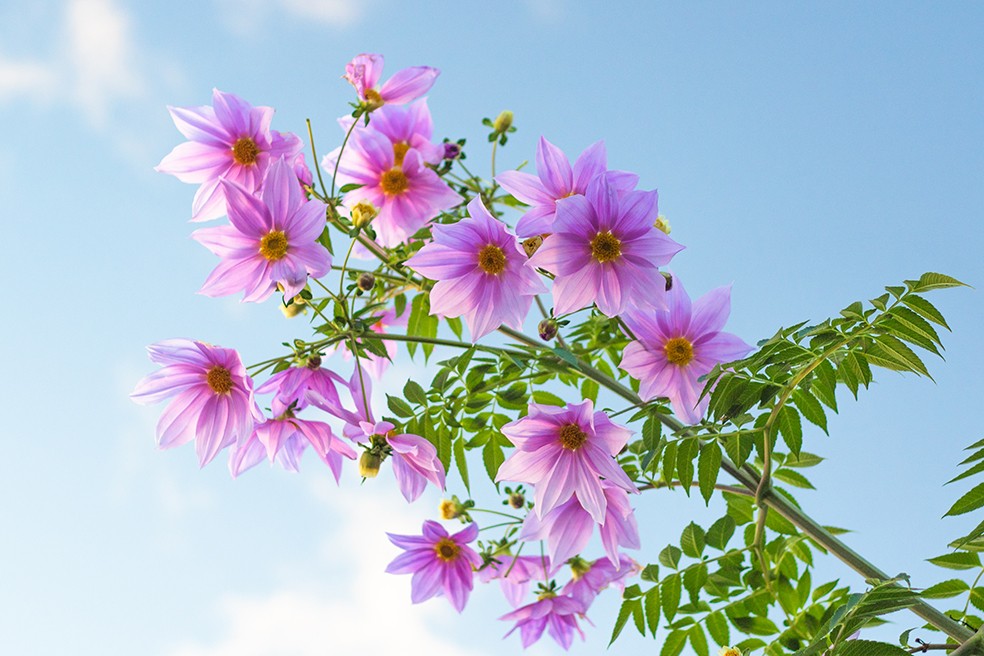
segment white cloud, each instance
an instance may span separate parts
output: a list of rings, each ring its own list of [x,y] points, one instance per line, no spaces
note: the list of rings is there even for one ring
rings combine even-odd
[[[14,99],[22,96],[42,100],[50,98],[55,88],[56,76],[55,71],[48,65],[39,61],[13,61],[0,56],[0,102]]]
[[[288,12],[299,18],[311,19],[328,25],[345,26],[354,23],[360,16],[362,3],[354,2],[350,0],[280,0],[280,4]]]
[[[244,36],[255,34],[274,16],[285,15],[304,21],[312,21],[331,27],[345,27],[353,25],[361,19],[369,1],[354,2],[350,0],[217,0],[221,19],[225,22],[226,26],[234,32]]]

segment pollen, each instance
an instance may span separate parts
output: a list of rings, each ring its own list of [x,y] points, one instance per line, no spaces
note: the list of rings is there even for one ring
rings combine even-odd
[[[405,141],[400,141],[393,144],[394,160],[394,166],[402,166],[405,155],[410,148],[410,145]]]
[[[488,244],[479,251],[478,258],[479,267],[485,272],[492,275],[500,275],[506,268],[506,255],[502,248],[493,244]]]
[[[667,341],[664,346],[664,351],[669,362],[681,366],[687,365],[694,358],[693,346],[689,340],[684,337],[676,337]]]
[[[228,394],[232,390],[234,386],[231,373],[228,369],[220,365],[215,365],[208,370],[206,377],[207,383],[214,393],[221,395]]]
[[[587,440],[587,435],[577,424],[569,423],[560,428],[559,438],[561,445],[565,448],[573,451],[579,449]]]
[[[443,538],[434,545],[434,550],[438,558],[445,562],[450,562],[456,560],[460,551],[460,547],[450,538]]]
[[[385,194],[394,196],[406,192],[409,187],[408,179],[401,169],[394,167],[383,174],[380,181],[380,184]]]
[[[592,257],[600,263],[604,263],[616,260],[621,257],[621,241],[611,233],[611,231],[597,233],[590,243]]]
[[[239,165],[248,166],[255,164],[258,158],[260,151],[256,143],[249,137],[240,137],[234,144],[232,148],[234,161]]]
[[[376,109],[384,105],[385,102],[378,91],[374,89],[369,89],[365,91],[365,99],[371,110]]]
[[[281,259],[286,255],[288,248],[288,243],[286,235],[282,230],[274,230],[261,237],[259,251],[268,261],[277,261]]]

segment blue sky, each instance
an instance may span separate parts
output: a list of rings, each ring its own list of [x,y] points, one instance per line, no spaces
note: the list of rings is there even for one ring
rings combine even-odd
[[[981,221],[984,204],[984,48],[979,44],[984,10],[975,3],[825,3],[821,5],[534,1],[495,4],[293,0],[139,3],[120,0],[45,0],[32,3],[0,2],[0,192],[7,288],[0,352],[7,367],[1,388],[10,410],[0,434],[7,463],[0,481],[0,650],[12,654],[129,654],[179,656],[447,653],[481,655],[520,650],[516,636],[500,646],[505,606],[493,589],[480,589],[460,618],[441,599],[411,607],[408,578],[381,574],[395,553],[383,532],[412,532],[433,512],[436,493],[407,509],[387,478],[360,487],[351,472],[338,490],[312,462],[297,476],[261,467],[233,483],[219,462],[199,472],[191,449],[156,452],[152,435],[159,408],[137,408],[126,398],[136,381],[151,370],[143,346],[168,337],[189,337],[238,348],[247,360],[264,359],[305,326],[284,320],[272,302],[257,306],[194,294],[214,264],[213,256],[188,238],[192,188],[151,169],[180,139],[164,106],[208,104],[213,86],[278,110],[273,127],[300,133],[312,118],[321,154],[336,146],[351,90],[338,76],[357,52],[384,52],[389,73],[425,63],[443,71],[429,98],[438,136],[469,138],[469,165],[488,171],[481,118],[512,108],[519,130],[499,157],[500,170],[531,158],[541,133],[572,155],[605,138],[611,167],[637,171],[643,188],[657,188],[676,240],[688,246],[672,266],[694,295],[734,282],[731,330],[753,343],[783,325],[827,317],[852,301],[877,296],[882,287],[933,269],[984,286]],[[976,415],[984,356],[978,333],[984,310],[979,290],[945,290],[933,298],[951,321],[945,361],[930,364],[937,384],[883,372],[859,405],[845,399],[828,436],[809,432],[806,448],[829,458],[813,475],[819,491],[799,497],[820,521],[853,529],[848,542],[890,572],[907,571],[923,586],[945,577],[922,563],[978,518],[938,520],[960,490],[940,487],[955,471],[962,447],[982,437]],[[638,560],[653,559],[692,517],[711,517],[697,501],[669,492],[642,500],[638,512],[647,540]],[[597,654],[606,643],[617,601],[610,591],[591,610],[596,629],[570,653]],[[420,371],[405,358],[394,369],[395,384]],[[858,586],[859,579],[833,562],[822,571]],[[633,637],[612,652],[653,646]],[[918,622],[901,616],[886,637]],[[546,640],[530,653],[558,653]]]

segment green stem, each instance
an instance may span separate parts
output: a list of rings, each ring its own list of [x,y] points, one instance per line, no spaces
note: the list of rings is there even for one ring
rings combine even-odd
[[[336,160],[333,173],[330,197],[334,198],[335,194],[337,176],[341,159],[348,141],[354,130],[362,118],[361,113],[360,115],[355,116],[352,124],[346,133],[340,149],[338,157]]]
[[[385,340],[408,342],[446,346],[464,349],[474,348],[483,351],[496,354],[507,354],[519,357],[528,357],[529,353],[521,351],[464,342],[439,338],[434,338],[396,334],[384,333],[374,333],[372,337]]]
[[[312,151],[313,165],[316,171],[323,195],[328,196],[325,184],[322,177],[321,167],[318,161],[317,156],[313,134],[312,124],[310,119],[306,119],[307,128]]]

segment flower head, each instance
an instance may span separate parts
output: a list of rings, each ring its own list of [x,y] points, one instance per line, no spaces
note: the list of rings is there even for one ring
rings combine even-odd
[[[591,563],[580,562],[574,578],[564,586],[563,592],[582,602],[586,608],[590,606],[597,595],[608,586],[613,585],[621,590],[625,589],[625,579],[632,577],[640,573],[642,569],[638,563],[624,554],[620,554],[613,562],[610,558],[598,559]]]
[[[743,358],[752,348],[737,336],[721,331],[730,312],[730,287],[721,287],[710,292],[692,304],[680,280],[674,276],[670,290],[666,293],[668,308],[663,310],[629,311],[623,318],[637,339],[626,347],[619,367],[640,381],[639,395],[646,401],[662,396],[670,399],[674,412],[683,420],[692,424],[698,422],[706,411],[709,401],[706,396],[697,404],[704,384],[700,379],[717,364]]]
[[[422,528],[422,535],[418,536],[387,534],[391,542],[406,551],[387,565],[386,572],[397,574],[414,574],[411,583],[411,600],[415,604],[443,594],[459,613],[464,607],[473,586],[473,570],[482,564],[481,557],[467,544],[477,539],[478,527],[474,522],[452,536],[437,522],[426,520]]]
[[[504,480],[530,483],[535,486],[535,512],[541,520],[576,493],[578,501],[596,523],[604,523],[608,503],[601,478],[629,492],[637,492],[636,487],[613,458],[626,444],[631,433],[628,429],[613,423],[604,412],[594,412],[591,399],[578,404],[569,404],[564,408],[532,403],[527,416],[502,426],[502,432],[516,446],[516,450],[500,467],[496,476],[496,483]]]
[[[174,175],[183,182],[201,184],[193,203],[193,221],[202,221],[219,217],[226,212],[220,180],[225,179],[238,184],[252,193],[258,190],[271,163],[282,157],[294,162],[303,146],[298,136],[289,133],[285,135],[269,129],[274,110],[268,107],[254,107],[237,96],[213,89],[213,106],[189,107],[167,107],[176,126],[189,141],[178,145],[156,167],[157,171]]]
[[[535,295],[547,291],[538,275],[525,264],[526,258],[504,224],[493,217],[477,197],[468,204],[469,217],[451,225],[438,225],[433,228],[434,239],[406,262],[414,270],[438,282],[430,293],[431,313],[441,317],[465,316],[474,342],[503,324],[520,329]]]
[[[410,434],[397,434],[394,425],[389,422],[383,421],[374,423],[361,422],[361,427],[366,438],[373,444],[386,445],[393,460],[393,470],[402,494],[408,502],[413,502],[422,494],[428,481],[443,490],[445,486],[445,472],[433,444],[421,436]]]
[[[301,410],[312,403],[312,399],[320,406],[327,404],[341,404],[335,383],[346,385],[346,381],[338,374],[321,366],[323,358],[319,355],[311,355],[303,365],[290,367],[274,374],[256,389],[256,394],[265,394],[274,393],[274,412],[278,413],[291,406],[296,410]]]
[[[496,181],[508,192],[531,207],[520,219],[516,227],[517,234],[523,238],[552,232],[558,201],[576,195],[584,195],[590,182],[595,178],[607,173],[609,180],[620,193],[631,191],[638,182],[638,176],[627,172],[615,171],[608,172],[606,150],[603,141],[596,142],[581,153],[572,167],[563,151],[541,136],[536,151],[537,176],[517,171],[508,171],[496,176]]]
[[[263,420],[253,397],[252,383],[236,351],[185,339],[172,339],[153,344],[148,349],[151,360],[163,367],[139,382],[130,397],[139,404],[150,404],[174,397],[162,414],[157,426],[157,441],[160,448],[171,448],[195,439],[200,466],[207,464],[224,448],[247,438],[255,421]]]
[[[557,203],[557,213],[552,233],[529,260],[531,266],[540,267],[556,275],[553,288],[556,314],[565,314],[595,303],[600,311],[608,316],[617,316],[632,307],[664,307],[665,281],[657,266],[666,264],[683,247],[653,226],[656,215],[657,192],[633,191],[620,195],[616,187],[604,176],[598,176],[589,184],[585,196],[572,196]]]
[[[230,455],[229,469],[234,478],[257,464],[266,457],[272,462],[277,462],[286,470],[296,473],[299,469],[299,460],[306,446],[310,445],[318,455],[329,467],[336,481],[340,479],[342,458],[353,459],[357,456],[353,448],[335,438],[329,426],[322,422],[302,420],[294,416],[291,410],[282,415],[257,425],[245,443],[236,447]]]
[[[191,236],[223,259],[202,285],[201,293],[214,297],[244,291],[244,301],[263,301],[281,284],[286,298],[292,298],[304,288],[309,274],[319,278],[330,270],[331,255],[317,240],[325,227],[325,204],[319,201],[306,200],[290,164],[281,158],[270,167],[259,197],[234,182],[223,180],[231,225],[197,229]]]
[[[529,591],[531,582],[536,581],[547,581],[557,571],[557,566],[551,564],[551,558],[536,556],[514,556],[507,554],[498,555],[485,567],[478,571],[479,578],[484,584],[494,580],[499,580],[502,593],[509,604],[515,608],[521,606]]]
[[[506,638],[519,628],[523,649],[528,647],[539,640],[545,629],[554,640],[566,650],[570,648],[575,630],[584,639],[584,635],[576,619],[587,611],[583,603],[571,597],[554,593],[543,593],[538,601],[522,607],[498,618],[507,621],[516,621],[516,625],[505,635]]]
[[[378,83],[383,69],[384,59],[380,54],[360,54],[347,64],[344,78],[352,84],[361,100],[371,109],[375,109],[385,104],[403,104],[419,98],[432,87],[439,73],[438,69],[424,66],[407,68],[396,73],[380,87]]]

